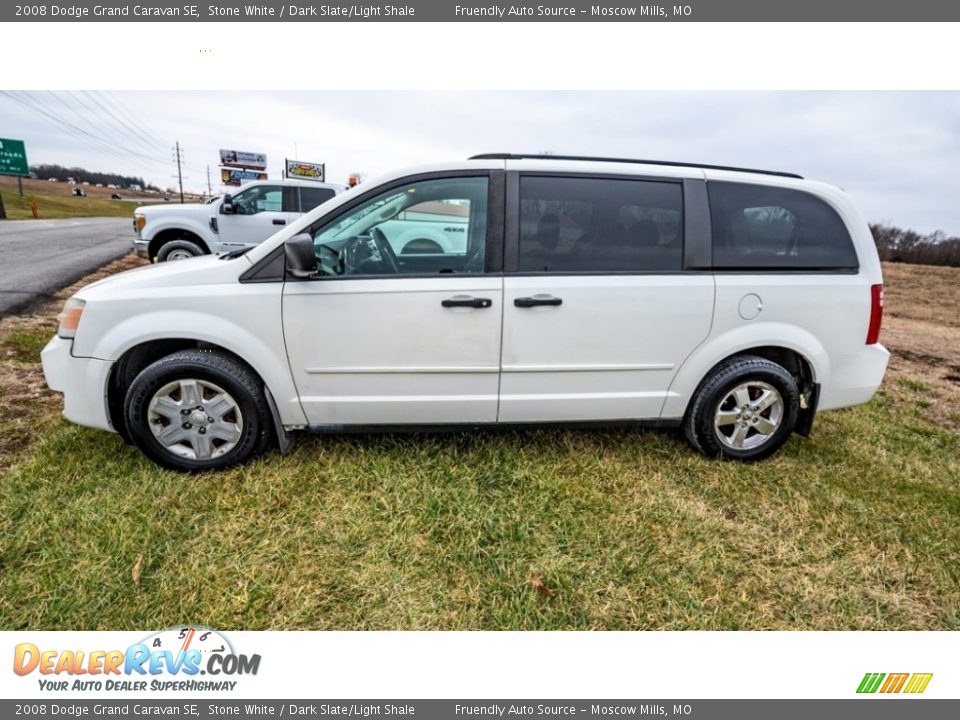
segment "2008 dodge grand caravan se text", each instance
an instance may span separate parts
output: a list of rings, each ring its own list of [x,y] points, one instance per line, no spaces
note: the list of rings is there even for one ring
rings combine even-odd
[[[64,394],[65,417],[80,424],[117,432],[161,465],[187,471],[221,468],[250,459],[275,440],[286,449],[292,431],[638,421],[681,428],[691,445],[711,456],[753,461],[773,454],[792,434],[809,435],[816,411],[865,403],[880,384],[890,355],[878,342],[883,297],[880,263],[868,228],[842,190],[785,173],[655,162],[497,154],[393,174],[336,196],[250,251],[140,268],[90,284],[65,303],[57,335],[42,352],[43,368],[50,387]],[[464,236],[445,249],[418,242],[399,252],[391,238],[398,220],[407,234],[419,221],[427,238],[438,222]]]

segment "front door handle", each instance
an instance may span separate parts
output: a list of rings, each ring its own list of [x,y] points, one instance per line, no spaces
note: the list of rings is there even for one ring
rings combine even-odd
[[[446,299],[441,302],[441,305],[446,308],[459,307],[469,307],[481,309],[492,307],[492,300],[488,298],[477,298],[460,296]]]
[[[282,226],[286,224],[286,220],[282,219],[273,219],[272,222],[274,225],[278,225]]]
[[[514,305],[520,308],[529,308],[539,306],[560,306],[563,302],[561,298],[554,297],[549,295],[537,295],[529,297],[523,297],[515,298]]]

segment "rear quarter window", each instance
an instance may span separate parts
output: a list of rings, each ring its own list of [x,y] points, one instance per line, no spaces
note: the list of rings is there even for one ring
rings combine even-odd
[[[300,188],[300,211],[306,213],[335,196],[335,191],[330,188]]]
[[[812,194],[798,190],[750,184],[711,181],[707,183],[711,215],[713,243],[713,268],[723,270],[857,270],[858,260],[852,240],[843,221],[832,207]]]

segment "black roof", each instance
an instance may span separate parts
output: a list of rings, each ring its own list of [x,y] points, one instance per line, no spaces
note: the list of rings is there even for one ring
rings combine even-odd
[[[580,156],[533,154],[487,153],[471,156],[469,160],[520,159],[539,159],[625,163],[697,168],[752,173],[802,179],[801,175],[788,172],[696,163],[625,158]]]

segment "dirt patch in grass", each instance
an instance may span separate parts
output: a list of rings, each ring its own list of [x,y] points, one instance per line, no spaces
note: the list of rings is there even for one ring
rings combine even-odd
[[[56,317],[64,301],[83,286],[107,276],[145,264],[143,259],[131,255],[113,262],[54,295],[54,299],[43,300],[27,308],[19,314],[0,318],[0,437],[0,473],[9,467],[15,457],[55,424],[59,413],[60,397],[47,388],[40,364],[40,352],[57,330]]]
[[[886,262],[884,266],[885,286],[885,317],[881,340],[891,351],[892,356],[885,384],[899,410],[921,415],[954,432],[960,432],[960,268],[936,267]]]

